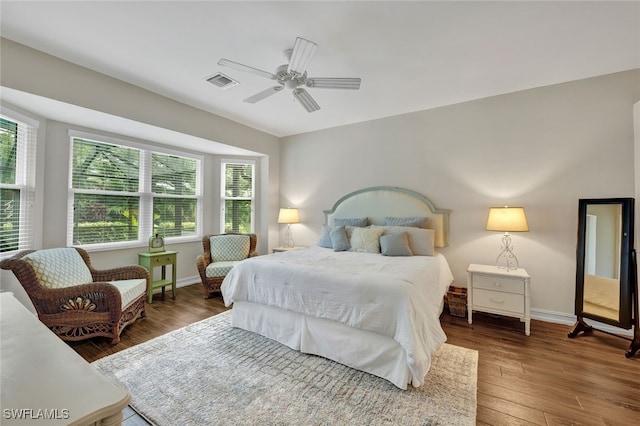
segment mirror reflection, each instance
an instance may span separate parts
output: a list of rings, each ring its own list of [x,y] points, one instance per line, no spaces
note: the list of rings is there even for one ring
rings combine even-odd
[[[584,297],[583,312],[618,321],[620,317],[620,267],[622,224],[622,204],[589,204],[586,211],[584,275]]]

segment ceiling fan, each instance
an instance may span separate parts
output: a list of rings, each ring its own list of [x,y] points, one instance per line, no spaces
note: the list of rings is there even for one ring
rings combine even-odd
[[[271,87],[243,100],[248,103],[256,103],[286,88],[291,89],[294,97],[308,112],[318,111],[320,107],[305,88],[345,89],[356,90],[360,88],[361,78],[326,78],[308,77],[306,69],[315,51],[317,44],[298,36],[295,42],[294,47],[283,52],[289,63],[280,66],[272,73],[226,59],[219,59],[218,65],[233,68],[277,81],[278,85]]]

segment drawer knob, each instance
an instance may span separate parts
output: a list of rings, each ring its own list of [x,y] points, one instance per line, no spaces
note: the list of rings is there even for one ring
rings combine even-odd
[[[502,286],[500,282],[494,282],[494,287],[500,287]]]
[[[490,300],[493,302],[498,303],[502,303],[500,304],[504,303],[504,300],[500,298],[492,297],[490,297]]]

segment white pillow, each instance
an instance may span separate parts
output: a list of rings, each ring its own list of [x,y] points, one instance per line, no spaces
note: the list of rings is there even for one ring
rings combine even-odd
[[[429,229],[411,227],[397,226],[375,226],[375,225],[370,228],[383,230],[384,235],[391,235],[406,232],[409,240],[409,245],[413,255],[432,256],[435,254],[435,230]]]
[[[350,239],[351,247],[350,251],[372,253],[380,253],[380,244],[379,239],[385,229],[377,228],[354,228]]]

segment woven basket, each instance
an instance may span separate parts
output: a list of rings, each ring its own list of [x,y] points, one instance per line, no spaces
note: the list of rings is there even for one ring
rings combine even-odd
[[[462,288],[458,287],[450,286],[447,294],[447,298],[450,316],[462,317],[466,317],[467,313],[467,288]]]

